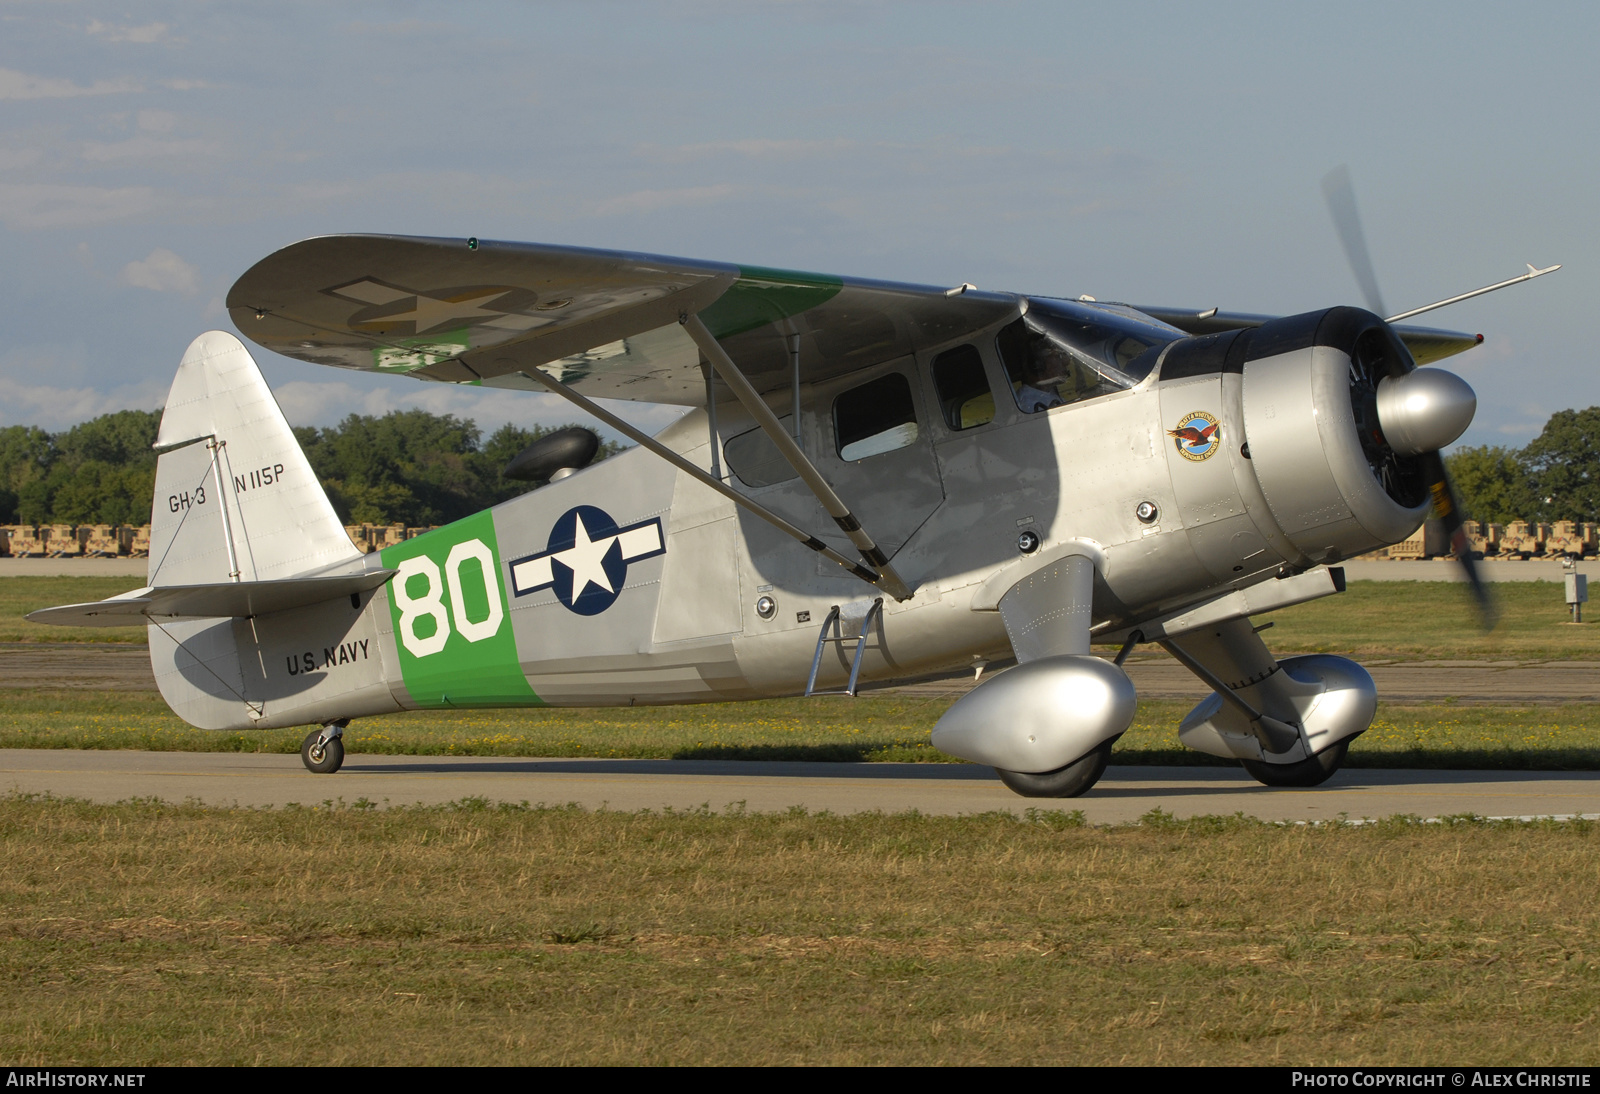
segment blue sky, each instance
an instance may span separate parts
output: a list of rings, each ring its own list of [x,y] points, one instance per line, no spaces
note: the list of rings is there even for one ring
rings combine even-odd
[[[159,406],[185,344],[202,329],[232,327],[220,303],[233,279],[261,256],[309,234],[349,231],[460,235],[612,247],[912,281],[1274,313],[1361,302],[1318,189],[1329,168],[1349,164],[1383,294],[1395,312],[1556,261],[1561,273],[1418,320],[1486,334],[1486,344],[1453,362],[1480,394],[1480,411],[1464,443],[1525,444],[1555,409],[1600,404],[1600,375],[1585,325],[1596,291],[1600,6],[1572,4],[898,4],[894,3],[116,4],[0,1],[0,418],[57,429],[109,409]],[[318,369],[257,350],[265,374],[297,425],[413,405],[472,416],[483,426],[571,419],[563,403]],[[635,421],[663,425],[677,410],[631,407]]]

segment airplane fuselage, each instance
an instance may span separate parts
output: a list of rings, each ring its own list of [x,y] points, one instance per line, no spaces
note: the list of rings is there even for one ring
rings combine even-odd
[[[1047,558],[1074,551],[1095,558],[1095,633],[1118,636],[1142,621],[1401,539],[1424,519],[1426,497],[1391,497],[1361,458],[1359,405],[1346,384],[1355,352],[1336,320],[1311,317],[1247,354],[1205,338],[1177,340],[1139,384],[1033,413],[996,340],[1006,325],[801,390],[798,437],[804,450],[886,552],[914,594],[899,603],[645,450],[631,449],[503,504],[367,557],[366,566],[400,571],[373,593],[269,615],[150,628],[158,672],[175,639],[205,631],[237,651],[242,703],[220,693],[208,704],[172,702],[213,729],[297,725],[421,708],[536,705],[651,705],[794,695],[805,691],[823,623],[837,607],[840,633],[856,634],[876,601],[882,601],[862,655],[862,680],[905,677],[1010,657],[1011,649],[998,598]],[[802,483],[763,455],[755,422],[731,400],[718,405],[715,460],[706,409],[692,409],[657,439],[847,555],[851,546]],[[852,441],[851,408],[908,387],[915,417],[870,442]],[[936,365],[956,350],[981,363],[992,404],[980,396],[952,409]],[[816,686],[839,688],[850,672],[851,644],[826,645]],[[783,392],[770,402],[792,430],[794,406]]]

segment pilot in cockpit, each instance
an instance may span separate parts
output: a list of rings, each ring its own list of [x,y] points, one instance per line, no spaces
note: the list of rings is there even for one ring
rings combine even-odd
[[[1023,368],[1022,383],[1015,394],[1019,407],[1024,413],[1034,413],[1065,405],[1058,390],[1062,379],[1058,353],[1044,337],[1032,339],[1026,363]]]

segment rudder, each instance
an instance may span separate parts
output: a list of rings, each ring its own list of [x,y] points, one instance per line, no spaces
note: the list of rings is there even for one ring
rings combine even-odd
[[[155,445],[163,451],[157,466],[148,582],[149,586],[288,578],[360,559],[360,552],[353,546],[250,354],[236,337],[219,330],[198,336],[187,349],[171,387]]]

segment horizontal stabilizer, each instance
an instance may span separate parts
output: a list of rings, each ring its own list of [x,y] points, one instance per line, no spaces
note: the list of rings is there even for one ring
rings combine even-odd
[[[234,582],[145,588],[102,601],[45,608],[27,614],[26,619],[34,623],[98,627],[146,625],[154,620],[256,616],[320,603],[346,596],[357,596],[382,586],[399,571],[385,569],[345,575],[309,577],[253,582]]]

